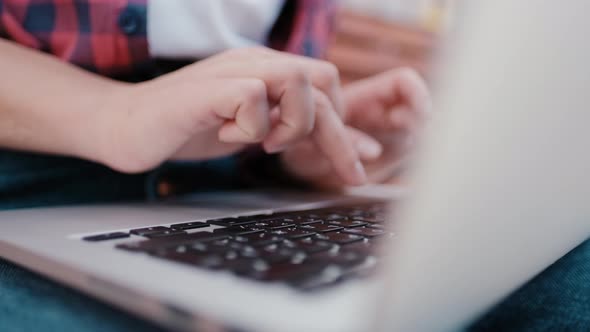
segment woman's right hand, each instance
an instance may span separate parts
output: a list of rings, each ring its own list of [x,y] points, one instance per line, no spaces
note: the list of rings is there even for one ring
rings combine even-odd
[[[260,143],[268,153],[277,153],[310,136],[320,152],[329,160],[337,174],[349,185],[358,185],[366,182],[366,174],[342,122],[343,110],[338,70],[329,63],[261,48],[248,48],[228,51],[148,82],[118,86],[107,95],[96,117],[98,132],[98,160],[117,170],[125,172],[139,172],[149,170],[169,159],[199,160],[232,154],[250,144]]]

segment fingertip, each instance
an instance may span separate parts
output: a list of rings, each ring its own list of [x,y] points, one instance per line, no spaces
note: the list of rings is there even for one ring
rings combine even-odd
[[[359,186],[367,183],[368,179],[366,171],[364,166],[363,165],[360,160],[354,163],[353,171],[349,180],[350,185]]]
[[[355,142],[356,148],[358,152],[361,159],[367,161],[374,160],[380,157],[383,151],[383,148],[381,144],[375,140],[371,138],[366,138],[364,137],[359,139]]]
[[[287,147],[288,146],[284,145],[273,143],[269,141],[264,141],[262,145],[264,151],[269,154],[275,154],[283,152]]]

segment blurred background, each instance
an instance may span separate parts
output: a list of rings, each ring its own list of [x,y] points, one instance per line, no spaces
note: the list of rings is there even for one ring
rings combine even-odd
[[[336,26],[336,35],[328,49],[327,56],[328,60],[334,63],[340,70],[343,82],[348,82],[370,76],[391,68],[407,66],[417,69],[427,80],[430,73],[430,60],[436,49],[438,39],[448,28],[452,20],[452,15],[456,0],[341,0],[341,8],[337,15]]]

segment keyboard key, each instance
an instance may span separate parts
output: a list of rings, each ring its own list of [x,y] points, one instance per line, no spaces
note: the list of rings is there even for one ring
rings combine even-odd
[[[213,269],[220,268],[224,262],[223,257],[213,254],[203,254],[190,251],[186,252],[167,251],[160,253],[154,254],[154,257],[161,258],[189,265]]]
[[[278,214],[256,214],[258,215],[254,215],[240,216],[236,217],[236,219],[241,220],[264,220],[275,216]]]
[[[299,251],[293,248],[288,247],[278,243],[266,246],[259,251],[259,258],[266,262],[268,264],[274,264],[289,261],[297,258],[295,257]]]
[[[369,224],[365,227],[380,229],[384,230],[386,229],[385,225],[381,224],[372,223],[374,224]]]
[[[182,230],[175,230],[170,229],[160,232],[147,233],[143,236],[145,237],[150,238],[156,238],[169,236],[182,234],[186,234],[186,232]]]
[[[260,214],[256,215],[252,215],[233,217],[224,218],[207,220],[206,222],[211,224],[215,224],[221,226],[226,226],[226,227],[238,225],[245,225],[260,221],[267,220],[267,219],[276,218],[277,214]]]
[[[314,225],[309,225],[299,226],[299,228],[304,230],[309,231],[320,233],[334,232],[343,229],[342,227],[332,225],[322,224],[312,224]]]
[[[319,262],[313,263],[303,263],[297,264],[289,262],[285,262],[281,263],[268,265],[268,268],[262,271],[250,274],[249,276],[257,280],[272,281],[278,281],[285,282],[296,285],[305,283],[305,281],[315,277],[320,274],[326,269],[326,266]]]
[[[317,238],[325,241],[341,245],[363,240],[365,239],[361,236],[353,234],[349,234],[342,232],[335,232],[331,233],[328,233],[317,235]]]
[[[118,244],[117,243],[116,248],[127,251],[136,252],[140,252],[144,251],[141,245],[139,244],[144,241],[137,241],[133,242],[130,242]]]
[[[294,227],[295,225],[292,220],[286,219],[288,220],[280,220],[272,221],[267,229],[270,230],[276,230],[290,227]]]
[[[187,222],[185,223],[174,224],[169,227],[176,230],[186,230],[200,228],[208,227],[210,225],[209,224],[202,222]]]
[[[343,220],[347,220],[349,216],[337,213],[330,213],[325,215],[322,218],[328,221],[334,221]]]
[[[190,245],[182,245],[176,248],[185,251],[193,251],[201,253],[211,253],[216,254],[227,257],[231,256],[236,257],[244,250],[246,246],[240,243],[233,241],[229,239],[225,239],[206,243],[202,243],[198,242]]]
[[[120,232],[114,232],[110,233],[107,233],[98,235],[88,236],[84,237],[83,240],[91,242],[96,242],[110,240],[117,239],[126,238],[130,236],[128,233]]]
[[[345,251],[349,251],[356,252],[362,255],[368,256],[377,254],[377,246],[376,246],[374,241],[357,241],[350,243],[346,244],[341,247],[341,250]]]
[[[294,241],[293,240],[293,244],[298,248],[309,254],[312,254],[325,251],[329,251],[335,247],[333,244],[315,239],[316,238],[308,238],[300,240]]]
[[[360,253],[349,251],[334,253],[325,252],[310,257],[308,263],[312,263],[322,264],[326,266],[333,265],[338,266],[342,268],[350,268],[362,264],[368,257]]]
[[[381,217],[368,216],[365,216],[361,217],[353,217],[354,220],[357,220],[369,223],[381,223],[385,222],[385,218]]]
[[[374,228],[364,227],[360,227],[362,228],[355,228],[345,229],[343,232],[350,234],[354,234],[359,235],[365,237],[374,237],[382,235],[386,233],[385,231],[380,229]]]
[[[170,230],[170,228],[162,226],[157,226],[153,227],[149,227],[145,228],[133,229],[129,232],[132,234],[140,236],[144,236],[148,234],[154,233],[163,232]]]
[[[244,225],[251,224],[256,222],[256,220],[249,218],[243,218],[227,217],[229,218],[224,218],[207,220],[206,223],[211,225],[215,225],[227,227],[231,226]]]
[[[272,233],[258,233],[254,234],[240,235],[234,237],[234,240],[238,242],[247,243],[253,246],[262,246],[283,241],[284,237],[271,234]]]
[[[269,268],[267,263],[263,260],[259,258],[241,258],[239,259],[229,260],[225,260],[222,264],[223,268],[228,270],[238,275],[254,275],[264,273]]]
[[[246,226],[230,226],[232,227],[214,229],[216,230],[212,231],[216,234],[225,234],[233,236],[240,235],[244,235],[260,233],[264,233],[265,231],[261,229],[250,228]]]
[[[299,222],[299,225],[311,225],[324,223],[322,219],[312,218],[306,218]]]
[[[189,233],[169,236],[121,244],[117,245],[117,248],[133,251],[141,251],[150,252],[183,245],[190,245],[198,242],[200,243],[204,243],[230,237],[225,234],[217,234],[209,232],[197,232],[195,233]]]
[[[253,258],[259,257],[259,248],[254,247],[249,245],[244,245],[240,250],[239,252],[240,256],[244,257],[248,257]]]
[[[368,223],[362,221],[356,220],[349,220],[348,219],[344,220],[330,221],[329,224],[332,225],[348,228],[356,227],[360,227],[368,225]]]
[[[278,236],[282,236],[289,239],[297,239],[309,237],[316,234],[315,232],[293,227],[289,228],[285,228],[270,232],[273,234]]]

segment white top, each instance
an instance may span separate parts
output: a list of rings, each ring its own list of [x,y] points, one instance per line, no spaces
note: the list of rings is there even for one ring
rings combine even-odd
[[[155,57],[166,58],[202,58],[232,48],[251,46],[264,43],[281,10],[284,0],[148,0],[148,10],[147,29],[150,54]]]

